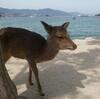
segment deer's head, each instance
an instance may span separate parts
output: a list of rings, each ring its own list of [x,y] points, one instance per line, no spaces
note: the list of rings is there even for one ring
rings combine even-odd
[[[59,49],[63,50],[64,49],[75,50],[77,48],[76,44],[72,41],[67,30],[68,26],[69,26],[69,22],[67,22],[60,26],[53,26],[49,25],[46,23],[42,21],[41,22],[43,25],[46,31],[49,35],[49,37],[51,40],[55,40],[57,43],[59,47]]]

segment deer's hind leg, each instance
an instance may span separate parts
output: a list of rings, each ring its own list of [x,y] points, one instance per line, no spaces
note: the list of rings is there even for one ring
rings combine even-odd
[[[31,69],[30,71],[31,73],[30,74],[31,75],[30,77],[32,77],[32,71],[33,71],[34,74],[35,76],[35,78],[37,83],[37,86],[38,86],[38,91],[39,91],[39,93],[41,96],[44,96],[44,93],[43,94],[42,88],[39,80],[39,73],[38,73],[38,69],[35,62],[33,60],[28,59],[29,64]],[[30,78],[32,80],[32,78]],[[31,70],[33,70],[31,71]]]

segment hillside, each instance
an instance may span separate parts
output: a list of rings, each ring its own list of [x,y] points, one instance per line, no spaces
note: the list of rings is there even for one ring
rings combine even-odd
[[[62,11],[58,10],[50,9],[49,8],[36,10],[32,9],[10,9],[4,8],[0,8],[0,16],[10,16],[8,17],[13,16],[13,17],[22,16],[71,16],[79,14],[77,13],[69,13]]]

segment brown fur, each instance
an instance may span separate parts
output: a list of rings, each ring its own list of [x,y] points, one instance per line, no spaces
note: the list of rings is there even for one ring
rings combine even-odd
[[[0,31],[0,37],[2,45],[4,58],[4,62],[5,62],[12,56],[19,58],[26,59],[28,61],[29,65],[29,82],[31,86],[32,84],[32,71],[33,71],[37,82],[39,93],[40,91],[40,95],[44,95],[41,87],[38,74],[38,70],[36,64],[37,63],[53,59],[56,56],[60,49],[68,49],[72,50],[76,49],[77,46],[74,43],[69,37],[69,33],[68,35],[66,28],[68,27],[69,23],[69,22],[62,24],[64,25],[58,26],[53,26],[46,24],[48,23],[42,22],[41,22],[43,25],[46,31],[47,31],[49,35],[47,39],[47,40],[40,35],[34,32],[29,31],[25,29],[19,28],[11,28],[13,27],[2,28]]]

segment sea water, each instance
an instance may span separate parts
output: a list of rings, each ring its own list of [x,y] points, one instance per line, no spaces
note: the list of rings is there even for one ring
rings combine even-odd
[[[70,24],[67,30],[68,30],[69,33],[72,38],[79,38],[94,37],[98,37],[96,38],[100,37],[100,17],[88,16],[90,17],[74,17],[76,18],[64,16],[63,18],[63,16],[55,17],[44,17],[36,16],[38,17],[34,16],[33,17],[31,16],[29,17],[1,17],[0,20],[0,28],[7,27],[16,27],[28,29],[28,30],[36,32],[44,36],[45,37],[47,37],[48,34],[47,34],[42,25],[40,21],[44,21],[51,25],[60,25],[64,23],[65,22],[70,22]]]

